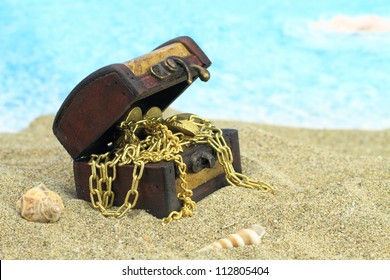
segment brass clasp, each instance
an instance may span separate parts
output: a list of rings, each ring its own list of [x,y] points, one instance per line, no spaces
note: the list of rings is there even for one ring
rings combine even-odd
[[[184,60],[180,57],[176,56],[170,56],[163,61],[150,67],[150,72],[156,77],[161,80],[168,78],[171,75],[179,70],[178,64],[184,69],[187,75],[187,79],[188,85],[192,83],[194,78],[193,77],[192,70],[195,70],[201,81],[207,82],[210,78],[210,72],[206,69],[196,64],[189,64]]]

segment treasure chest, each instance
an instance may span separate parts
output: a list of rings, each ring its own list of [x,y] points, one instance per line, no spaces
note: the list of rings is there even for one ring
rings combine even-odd
[[[118,136],[117,130],[121,123],[128,118],[130,113],[136,109],[144,113],[156,108],[163,111],[198,78],[206,82],[210,76],[207,69],[211,64],[210,60],[194,41],[188,37],[178,37],[163,44],[147,54],[123,63],[109,65],[94,72],[81,81],[70,93],[60,108],[54,120],[53,132],[63,146],[74,160],[74,178],[78,198],[93,202],[96,198],[91,185],[100,183],[94,181],[90,162],[92,154],[104,154],[114,149]],[[178,166],[172,161],[148,162],[143,168],[143,172],[138,184],[137,200],[134,208],[142,209],[159,218],[166,217],[171,213],[180,209],[183,202],[178,197],[180,186]],[[180,153],[186,168],[187,187],[192,193],[191,200],[198,201],[215,191],[227,185],[224,169],[216,158],[215,149],[204,143],[188,146]],[[110,184],[110,190],[113,194],[110,206],[122,206],[129,198],[129,190],[134,180],[134,164],[128,164],[117,167],[111,177],[115,177]],[[223,137],[231,151],[234,170],[241,171],[238,135],[235,129],[222,129]]]

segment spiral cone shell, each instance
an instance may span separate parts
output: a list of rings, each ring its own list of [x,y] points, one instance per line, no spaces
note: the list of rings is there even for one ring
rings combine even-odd
[[[36,187],[29,190],[17,201],[16,206],[20,213],[22,217],[29,221],[38,222],[55,222],[59,219],[64,207],[62,200],[60,196],[54,192],[48,189],[45,185],[41,183]]]
[[[240,230],[234,234],[230,234],[226,237],[218,240],[199,250],[202,251],[214,249],[226,249],[236,247],[242,247],[246,245],[250,245],[259,244],[261,237],[265,234],[265,230],[259,224],[254,224],[249,228]]]

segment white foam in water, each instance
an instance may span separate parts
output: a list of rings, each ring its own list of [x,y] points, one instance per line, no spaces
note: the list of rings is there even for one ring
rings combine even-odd
[[[84,77],[103,66],[128,60],[148,52],[169,39],[183,35],[192,36],[213,62],[210,68],[211,78],[207,83],[196,82],[171,105],[178,110],[191,112],[213,119],[235,119],[281,125],[317,128],[342,128],[381,129],[390,127],[390,78],[390,34],[383,26],[390,18],[390,10],[387,0],[369,1],[325,1],[253,1],[243,5],[238,1],[210,1],[202,0],[194,2],[184,1],[109,1],[105,2],[87,1],[62,2],[45,0],[29,4],[20,1],[2,0],[0,4],[0,37],[6,39],[0,40],[0,132],[17,131],[25,127],[36,117],[43,114],[54,114],[68,94]],[[375,15],[375,23],[382,23],[382,31],[335,32],[325,26],[341,15],[354,22],[359,15]],[[316,23],[320,23],[320,28],[316,28]]]

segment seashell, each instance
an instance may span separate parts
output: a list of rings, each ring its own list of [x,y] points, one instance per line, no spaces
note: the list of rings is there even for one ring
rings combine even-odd
[[[29,221],[38,222],[54,222],[58,221],[63,210],[64,206],[61,197],[56,193],[50,190],[42,183],[37,186],[29,190],[17,201],[16,206],[20,213],[23,218]]]
[[[240,230],[234,234],[230,234],[225,238],[220,239],[212,243],[207,246],[200,249],[199,251],[204,251],[214,249],[226,249],[236,247],[242,247],[246,245],[250,245],[259,244],[261,237],[265,234],[265,230],[259,224],[254,224],[249,228]]]

